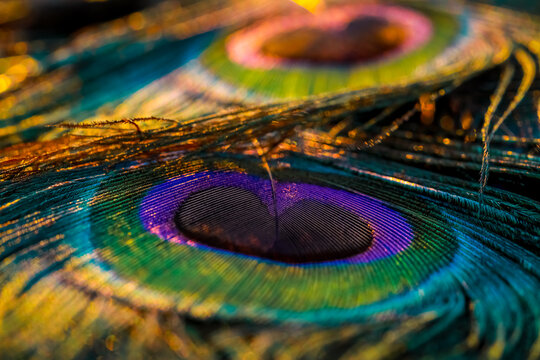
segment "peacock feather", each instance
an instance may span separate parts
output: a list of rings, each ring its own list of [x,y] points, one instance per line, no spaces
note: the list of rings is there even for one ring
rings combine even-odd
[[[26,43],[6,40],[0,62],[0,324],[0,348],[4,358],[244,359],[355,358],[540,358],[540,238],[540,204],[535,190],[540,176],[540,82],[537,73],[540,57],[540,21],[532,15],[478,3],[406,1],[332,1],[316,2],[209,0],[195,3],[164,2],[127,16],[85,28],[67,39],[46,38]],[[21,16],[20,3],[15,0],[0,19]]]

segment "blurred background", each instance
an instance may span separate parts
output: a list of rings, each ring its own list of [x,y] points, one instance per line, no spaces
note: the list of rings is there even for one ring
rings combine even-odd
[[[175,26],[192,18],[191,12],[182,10],[193,8],[213,9],[228,2],[221,0],[0,0],[0,120],[0,147],[39,138],[46,132],[51,132],[51,138],[59,131],[36,125],[49,125],[63,121],[78,122],[89,119],[94,121],[112,118],[128,117],[134,115],[121,109],[123,101],[152,82],[179,68],[197,56],[212,40],[211,29],[199,29],[196,18],[189,26]],[[520,0],[486,0],[485,3],[526,11],[530,14],[540,14],[540,1]],[[131,104],[134,112],[159,116],[181,116],[178,109],[168,110],[158,103],[137,108]],[[204,96],[213,89],[200,89],[193,97]],[[183,118],[203,114],[188,111],[180,113]],[[175,95],[176,107],[182,107],[182,98]],[[142,94],[137,103],[149,100],[150,96]],[[436,0],[445,3],[451,0]],[[201,107],[189,107],[193,110]]]
[[[47,37],[51,38],[64,36],[86,26],[114,19],[159,3],[164,0],[1,0],[0,5],[0,27],[4,30],[24,30],[24,36],[31,38]],[[532,0],[480,0],[481,2],[510,8],[540,14],[540,1]],[[205,2],[193,0],[177,0],[176,2],[187,5],[197,2]]]

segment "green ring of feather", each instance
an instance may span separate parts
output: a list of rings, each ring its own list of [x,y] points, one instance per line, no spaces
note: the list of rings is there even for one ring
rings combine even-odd
[[[317,67],[309,68],[298,68],[263,70],[247,68],[230,60],[226,53],[225,44],[228,33],[217,39],[202,55],[200,61],[213,73],[224,80],[238,86],[244,87],[256,93],[277,98],[296,98],[347,89],[356,90],[366,88],[397,85],[409,82],[411,78],[410,74],[443,52],[456,38],[462,25],[455,16],[432,9],[425,9],[413,8],[431,20],[433,27],[432,39],[422,47],[407,54],[378,63],[362,66],[346,68]]]
[[[427,219],[400,211],[401,215],[411,223],[415,234],[411,247],[396,256],[365,264],[300,267],[261,261],[166,242],[156,236],[145,231],[138,217],[138,209],[143,198],[152,187],[177,175],[209,169],[232,169],[262,176],[267,173],[255,162],[243,161],[239,162],[231,158],[179,162],[167,165],[167,169],[176,168],[174,175],[162,167],[143,167],[114,175],[101,185],[91,204],[92,242],[103,263],[117,275],[161,295],[174,297],[175,307],[198,316],[222,315],[280,319],[335,319],[340,316],[345,320],[360,306],[384,300],[412,289],[432,274],[450,262],[456,249],[453,232],[442,216]],[[324,186],[335,182],[368,194],[389,192],[379,183],[354,182],[354,178],[341,175],[323,174],[328,183],[316,180],[316,173],[305,178],[304,169],[275,170],[276,179],[309,182]],[[426,207],[424,199],[409,199],[402,194],[404,204],[414,203]],[[145,304],[144,296],[139,296],[138,301]],[[439,214],[435,209],[429,209],[430,214]],[[146,306],[155,302],[149,298]],[[128,189],[121,189],[126,184],[130,184]]]

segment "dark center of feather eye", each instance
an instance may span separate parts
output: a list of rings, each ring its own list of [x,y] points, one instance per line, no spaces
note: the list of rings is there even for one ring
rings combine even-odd
[[[368,224],[356,215],[337,206],[314,200],[301,200],[284,210],[277,218],[270,213],[268,207],[253,193],[247,190],[235,187],[216,187],[192,193],[180,206],[175,215],[175,223],[180,231],[198,243],[225,250],[290,263],[299,263],[329,261],[350,257],[366,251],[372,243],[372,231]]]
[[[261,50],[265,55],[276,56],[282,58],[311,63],[336,63],[349,64],[376,59],[399,47],[406,40],[406,31],[402,26],[390,23],[385,19],[374,17],[365,16],[352,21],[344,28],[336,30],[321,29],[314,27],[306,27],[281,33],[267,40],[262,46]]]

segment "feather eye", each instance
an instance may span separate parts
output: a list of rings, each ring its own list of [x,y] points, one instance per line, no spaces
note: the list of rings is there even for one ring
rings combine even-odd
[[[273,97],[292,98],[347,89],[406,86],[455,75],[465,70],[472,71],[490,66],[504,59],[508,44],[495,42],[486,47],[485,42],[494,37],[501,40],[505,37],[494,35],[482,21],[472,17],[461,17],[447,9],[432,7],[419,8],[378,4],[356,4],[329,8],[319,15],[302,14],[284,15],[254,23],[216,40],[201,58],[201,63],[220,78],[254,92]]]
[[[184,8],[168,4],[81,32],[72,41],[40,60],[39,72],[0,101],[18,103],[6,108],[0,134],[0,348],[15,357],[104,358],[359,358],[440,357],[535,358],[540,354],[537,293],[540,288],[538,228],[540,205],[530,191],[538,179],[538,35],[540,31],[536,19],[497,8],[467,4],[325,2],[324,10],[310,14],[288,2],[213,1]]]

